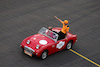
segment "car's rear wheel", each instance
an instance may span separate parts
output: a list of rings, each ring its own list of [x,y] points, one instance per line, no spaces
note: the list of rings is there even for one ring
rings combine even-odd
[[[72,41],[69,41],[66,46],[66,49],[71,49],[72,47]]]
[[[42,53],[40,58],[43,60],[47,58],[48,54],[48,51],[44,50]]]

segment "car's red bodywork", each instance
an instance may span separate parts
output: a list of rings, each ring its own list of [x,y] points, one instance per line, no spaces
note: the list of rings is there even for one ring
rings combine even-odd
[[[40,57],[43,51],[46,50],[48,51],[48,55],[50,55],[54,53],[62,50],[66,48],[67,43],[70,41],[72,41],[72,45],[76,42],[77,38],[77,35],[74,35],[68,32],[67,36],[65,36],[67,37],[61,40],[59,40],[56,42],[49,38],[41,34],[36,34],[28,37],[23,40],[21,44],[21,48],[24,49],[25,46],[29,47],[34,50],[33,55],[35,55],[39,57]],[[57,48],[57,44],[61,42],[64,42],[64,44],[61,48]],[[62,29],[61,28],[57,27],[56,27],[51,30],[58,32]],[[44,43],[41,44],[40,41],[43,40],[47,41],[47,42],[44,46]],[[25,43],[27,42],[28,39],[30,42],[29,44]],[[39,45],[39,49],[36,49],[36,46]]]

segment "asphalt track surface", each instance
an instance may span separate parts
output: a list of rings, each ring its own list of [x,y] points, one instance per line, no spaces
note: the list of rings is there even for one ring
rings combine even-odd
[[[21,48],[20,49],[20,44],[23,39],[29,36],[37,33],[40,28],[44,26],[45,27],[51,26],[54,27],[62,27],[62,24],[55,19],[54,16],[58,16],[61,20],[67,19],[69,20],[70,28],[70,32],[74,34],[77,34],[78,38],[78,42],[74,44],[72,49],[77,52],[88,58],[92,61],[96,62],[99,66],[100,64],[100,0],[0,0],[0,67],[96,67],[98,66],[86,60],[75,54],[69,50],[65,50],[61,51],[49,56],[46,60],[41,60],[38,58],[34,56],[32,58],[24,54]]]

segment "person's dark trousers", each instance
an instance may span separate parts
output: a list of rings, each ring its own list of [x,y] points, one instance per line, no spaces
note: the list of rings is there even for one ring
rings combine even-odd
[[[65,33],[64,35],[64,33],[60,31],[58,34],[59,35],[58,40],[64,39],[66,35]]]

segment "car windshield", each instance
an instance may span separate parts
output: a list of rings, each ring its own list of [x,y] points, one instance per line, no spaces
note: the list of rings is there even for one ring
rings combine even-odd
[[[55,41],[56,42],[58,38],[58,34],[44,27],[42,27],[38,33],[48,37],[49,38]]]

